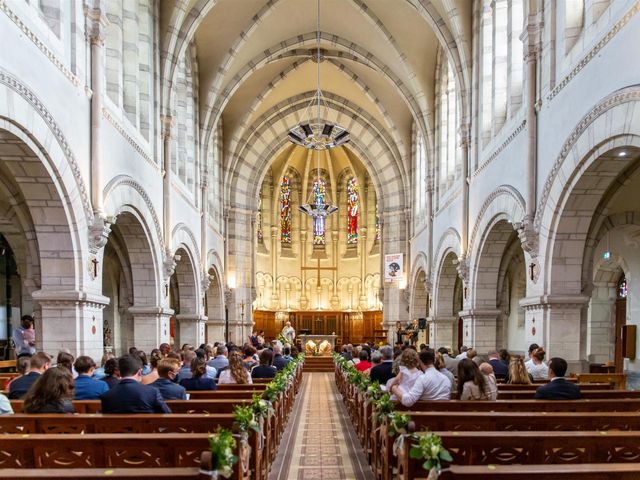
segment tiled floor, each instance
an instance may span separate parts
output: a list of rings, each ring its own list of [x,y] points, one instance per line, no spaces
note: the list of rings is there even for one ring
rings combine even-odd
[[[269,480],[295,479],[300,480],[323,479],[332,480],[342,479],[356,480],[373,478],[373,474],[365,459],[362,449],[345,410],[333,379],[333,373],[306,373],[304,377],[301,391],[280,446],[279,452],[272,468]]]

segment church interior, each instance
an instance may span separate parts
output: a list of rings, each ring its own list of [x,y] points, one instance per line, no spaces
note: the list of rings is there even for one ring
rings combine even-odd
[[[216,478],[220,472],[242,479],[531,478],[640,478],[640,424],[632,418],[640,409],[640,334],[640,152],[640,0],[0,0],[0,169],[0,388],[14,416],[0,414],[0,479],[60,475],[66,478]],[[159,362],[174,355],[189,375],[204,354],[207,366],[221,355],[230,358],[213,382],[217,392],[187,392],[189,399],[168,401],[171,413],[131,430],[127,416],[101,419],[100,400],[72,400],[77,417],[54,412],[40,425],[11,394],[10,385],[18,375],[43,374],[49,366],[88,357],[103,371],[108,358],[133,359],[151,371],[152,351]],[[406,382],[413,361],[427,383],[429,367],[454,360],[451,396],[441,404],[423,396],[412,408],[391,377],[374,381],[374,355],[387,362],[386,347],[394,351],[394,375]],[[220,388],[220,376],[236,353],[254,368],[262,367],[265,353],[288,358],[274,380]],[[468,360],[479,378],[494,378],[497,398],[464,404],[461,375]],[[536,390],[565,377],[583,393],[577,404],[535,400]],[[517,358],[528,361],[532,380],[516,388],[495,370],[493,355],[505,350],[505,369]],[[251,407],[259,426],[238,436],[238,407]],[[235,462],[206,446],[232,440]],[[108,452],[110,434],[133,450]],[[556,419],[525,423],[532,411],[544,411]],[[443,455],[429,458],[424,442],[436,442]],[[535,432],[539,453],[520,451]],[[532,372],[540,365],[551,372],[538,379]],[[171,441],[196,447],[173,451]],[[596,444],[613,454],[590,454]]]

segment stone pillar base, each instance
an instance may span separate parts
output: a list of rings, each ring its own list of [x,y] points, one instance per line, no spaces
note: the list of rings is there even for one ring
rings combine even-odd
[[[428,317],[429,337],[429,345],[433,348],[447,347],[454,348],[453,341],[454,343],[454,327],[457,317]]]
[[[173,313],[172,309],[154,306],[133,306],[128,309],[129,314],[133,316],[134,333],[133,346],[148,353],[161,344],[170,342],[170,317]]]
[[[564,358],[572,369],[584,368],[587,358],[581,358],[581,324],[582,310],[588,305],[589,297],[581,295],[545,295],[538,297],[529,297],[521,300],[519,305],[525,308],[525,328],[527,345],[537,343],[545,349],[547,359],[555,356]]]
[[[197,348],[205,341],[205,326],[207,319],[207,317],[203,315],[191,314],[179,314],[175,317],[178,322],[178,339],[180,344],[179,347],[186,343],[190,344]]]
[[[461,311],[460,316],[463,320],[462,325],[463,331],[462,338],[463,344],[469,347],[473,347],[479,355],[483,355],[487,354],[489,350],[496,348],[497,320],[500,311],[496,309],[470,309],[472,310]]]
[[[75,356],[82,355],[87,355],[97,360],[103,355],[103,308],[111,302],[109,298],[101,295],[75,290],[56,291],[46,290],[33,291],[33,299],[40,306],[41,318],[36,319],[37,348],[54,356],[62,349],[69,349]]]

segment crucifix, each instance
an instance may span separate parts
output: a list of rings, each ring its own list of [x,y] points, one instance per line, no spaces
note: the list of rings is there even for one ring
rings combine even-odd
[[[330,267],[321,267],[320,264],[320,258],[317,258],[317,266],[315,267],[300,267],[302,271],[309,270],[316,270],[317,272],[317,288],[321,287],[320,286],[320,276],[321,270],[336,271],[337,267],[334,266]],[[318,290],[318,309],[320,309],[320,293]]]
[[[96,257],[94,257],[91,259],[92,269],[92,274],[93,278],[96,278],[98,274],[98,266],[99,262]]]

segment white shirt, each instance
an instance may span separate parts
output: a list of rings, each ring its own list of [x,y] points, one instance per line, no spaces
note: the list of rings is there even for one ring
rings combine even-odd
[[[456,356],[455,358],[459,360],[467,358],[467,352],[465,351]]]
[[[400,366],[401,380],[397,385],[400,390],[402,395],[411,390],[415,384],[419,377],[423,375],[422,371],[418,369],[412,372],[404,366]],[[390,390],[390,386],[395,383],[397,383],[393,381],[398,377],[394,377],[387,382],[386,389],[388,391]],[[397,398],[392,394],[391,399],[395,401]]]
[[[537,365],[532,362],[527,369],[528,373],[531,374],[534,380],[544,380],[548,379],[548,369],[547,365],[543,362]]]
[[[434,367],[430,367],[421,375],[417,379],[412,389],[408,392],[402,395],[401,403],[405,406],[411,406],[416,402],[420,400],[424,401],[433,400],[449,400],[451,396],[451,381]]]
[[[218,380],[218,384],[233,384],[237,383],[236,381],[231,374],[231,373],[230,369],[226,369],[221,372],[219,377]],[[248,380],[247,384],[253,384],[252,379],[250,373],[248,373]]]

